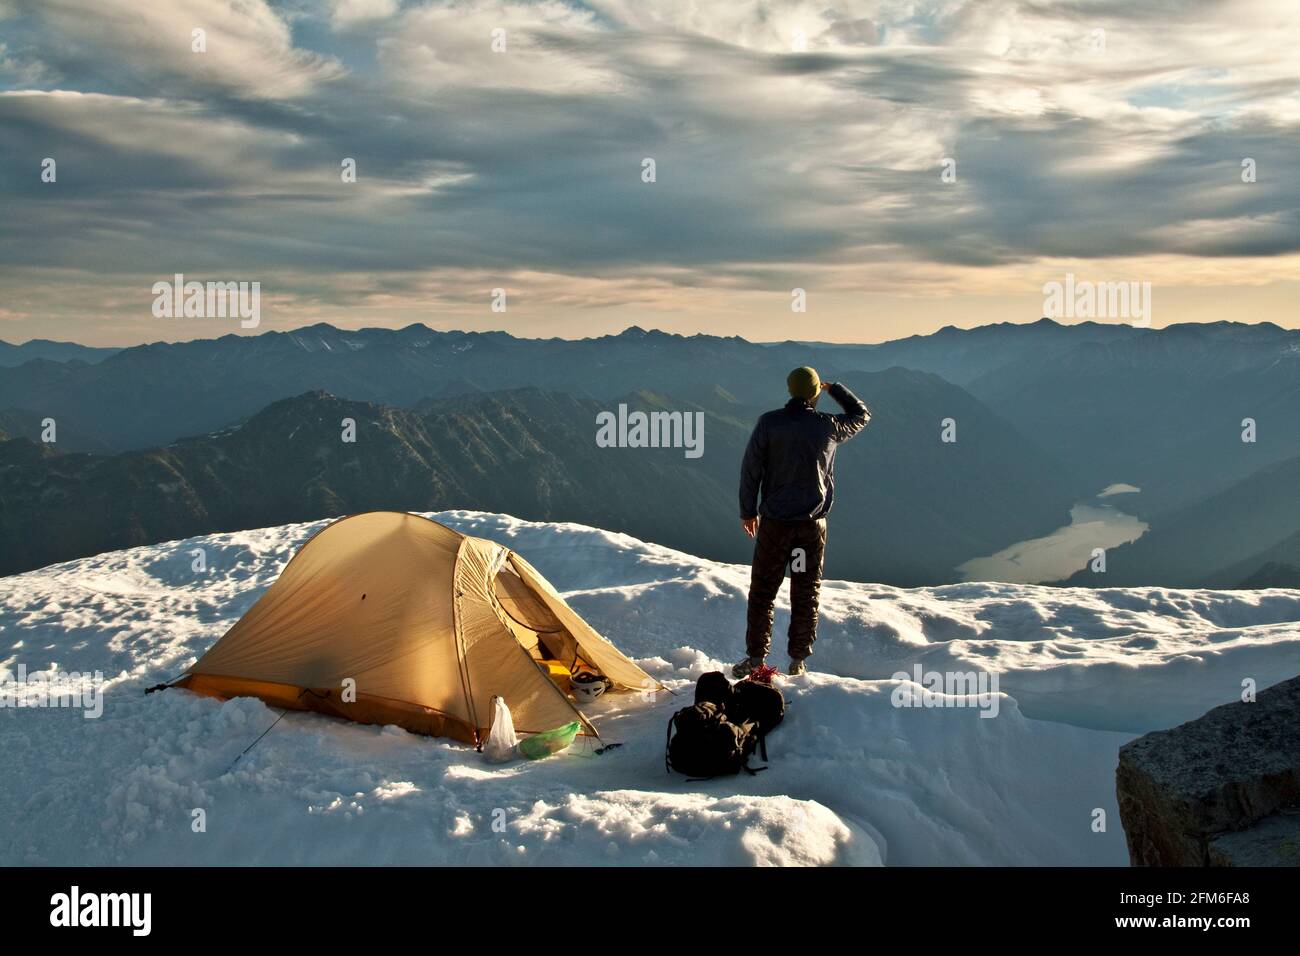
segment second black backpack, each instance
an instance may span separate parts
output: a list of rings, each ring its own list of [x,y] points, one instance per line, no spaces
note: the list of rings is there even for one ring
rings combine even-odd
[[[769,684],[745,678],[731,687],[731,700],[727,708],[728,717],[735,722],[751,721],[757,726],[760,737],[766,737],[783,719],[786,705],[781,691]]]

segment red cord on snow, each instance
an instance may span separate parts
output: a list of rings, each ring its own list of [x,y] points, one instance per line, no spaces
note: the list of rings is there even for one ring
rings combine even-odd
[[[774,677],[778,674],[778,668],[764,664],[756,667],[752,670],[749,679],[761,684],[771,685]]]

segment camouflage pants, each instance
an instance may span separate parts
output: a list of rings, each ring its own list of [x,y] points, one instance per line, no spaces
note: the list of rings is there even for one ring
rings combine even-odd
[[[753,560],[748,605],[746,642],[748,657],[765,658],[770,649],[775,600],[789,564],[791,583],[790,595],[791,617],[788,633],[788,651],[791,659],[802,659],[810,656],[816,636],[819,596],[827,534],[826,518],[788,522],[764,517],[759,520]]]

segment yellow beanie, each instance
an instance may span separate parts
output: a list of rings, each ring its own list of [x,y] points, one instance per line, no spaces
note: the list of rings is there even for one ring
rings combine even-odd
[[[815,369],[804,366],[796,369],[789,373],[787,380],[789,392],[792,397],[799,398],[810,401],[817,397],[821,388],[820,379]]]

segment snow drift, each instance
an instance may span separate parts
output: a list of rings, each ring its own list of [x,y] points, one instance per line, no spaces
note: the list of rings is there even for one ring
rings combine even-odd
[[[1118,746],[1140,733],[1181,722],[1237,697],[1247,677],[1262,688],[1295,674],[1300,640],[1300,592],[1059,589],[984,583],[911,590],[836,581],[824,583],[821,634],[808,676],[784,682],[791,712],[770,741],[771,768],[759,775],[692,783],[663,770],[664,726],[683,698],[606,695],[588,710],[606,739],[625,746],[598,757],[584,741],[557,758],[496,766],[461,744],[292,712],[235,764],[237,756],[278,717],[258,700],[215,701],[176,690],[145,696],[142,689],[177,675],[246,611],[320,522],[197,538],[97,556],[0,580],[0,670],[103,672],[103,716],[86,720],[76,708],[0,707],[5,773],[0,786],[0,864],[960,864],[1123,864],[1128,861],[1113,792]],[[687,695],[696,677],[741,655],[747,571],[599,530],[466,511],[431,516],[469,534],[492,538],[524,554],[594,626],[667,686]],[[997,717],[988,720],[974,707],[897,708],[891,698],[917,664],[926,672],[983,671],[999,675]],[[192,570],[195,548],[204,548],[207,571]],[[784,632],[786,606],[779,607],[776,633]]]

